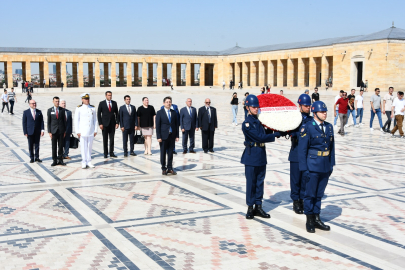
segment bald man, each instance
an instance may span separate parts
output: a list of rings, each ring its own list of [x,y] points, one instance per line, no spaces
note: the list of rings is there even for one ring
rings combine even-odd
[[[212,153],[214,152],[213,148],[214,144],[214,136],[215,130],[218,126],[216,109],[213,107],[211,107],[211,101],[208,97],[205,101],[205,105],[200,108],[198,112],[198,123],[201,130],[202,136],[202,146],[204,153],[208,153],[208,151]]]

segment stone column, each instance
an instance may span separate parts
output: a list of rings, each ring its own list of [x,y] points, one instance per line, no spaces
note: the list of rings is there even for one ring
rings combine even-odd
[[[108,87],[110,86],[109,81],[109,63],[107,62],[105,62],[103,63],[104,67],[104,87]]]
[[[157,67],[157,87],[162,87],[162,78],[163,80],[162,71],[162,62],[158,62]]]
[[[119,65],[119,86],[122,87],[124,86],[124,63],[120,62]]]
[[[270,87],[274,86],[274,66],[272,61],[270,60],[268,60],[268,72],[267,76],[268,80],[268,84]]]
[[[8,61],[3,64],[7,65],[5,67],[5,72],[7,77],[6,80],[7,88],[9,88],[13,87],[13,76],[12,65],[12,61]],[[11,91],[10,89],[7,90]],[[3,91],[2,95],[4,93]]]
[[[218,86],[220,85],[219,82],[219,66],[216,62],[214,65],[213,63],[213,84],[214,86]]]
[[[243,87],[247,87],[249,82],[248,81],[248,67],[247,63],[249,62],[242,62],[242,79]]]
[[[235,62],[235,79],[234,83],[237,88],[238,84],[241,80],[240,75],[241,67],[240,67],[238,62]]]
[[[147,79],[148,73],[148,64],[145,60],[142,64],[142,87],[144,87],[148,86],[148,77]]]
[[[258,66],[259,70],[258,69],[259,76],[259,86],[264,86],[265,84],[265,66],[263,61],[259,61],[258,63],[259,67]]]
[[[282,61],[283,60],[279,59],[277,61],[277,87],[283,87],[283,66]]]
[[[153,86],[153,63],[149,63],[147,64],[148,68],[148,84],[149,86]]]
[[[26,80],[31,82],[32,78],[31,77],[31,63],[30,61],[26,61],[25,64],[25,70],[26,76]],[[11,67],[10,65],[11,71],[10,71],[11,73],[9,74],[12,74],[12,65]]]
[[[49,64],[48,62],[44,62],[43,65],[43,70],[45,82],[45,87],[49,87]]]
[[[254,61],[251,61],[250,64],[250,86],[257,86],[257,68]]]
[[[316,62],[314,57],[309,57],[309,88],[315,88],[316,86],[316,77],[317,79],[316,72]]]
[[[173,86],[177,86],[177,63],[172,63],[172,67],[171,72],[172,70],[172,76],[171,81],[173,84]]]
[[[89,87],[93,87],[94,83],[94,76],[93,63],[91,62],[86,64],[88,65],[88,85]]]
[[[321,87],[324,86],[326,87],[326,85],[325,83],[328,78],[329,68],[329,64],[327,60],[325,55],[323,55],[321,59]]]
[[[40,82],[40,88],[44,88],[44,82],[43,84],[44,78],[44,62],[39,62],[39,70],[40,80],[39,78]]]
[[[127,62],[126,65],[127,65],[126,68],[127,72],[126,70],[127,76],[126,74],[127,80],[127,87],[132,87],[132,64],[131,62]]]
[[[190,86],[192,85],[191,78],[191,64],[188,60],[187,62],[186,67],[186,86]]]
[[[27,81],[26,72],[26,62],[22,62],[22,78],[24,82]]]
[[[97,60],[95,63],[95,73],[94,71],[95,77],[95,84],[94,82],[95,87],[100,87],[100,66],[101,62],[100,64]]]
[[[205,63],[201,63],[200,66],[200,86],[205,86]]]
[[[115,62],[111,62],[111,87],[116,87],[116,62],[114,61]]]
[[[84,87],[84,83],[83,68],[83,63],[84,62],[80,61],[78,63],[78,87]]]
[[[291,88],[294,87],[294,64],[292,59],[290,58],[286,60],[287,66],[287,87]]]
[[[302,58],[298,58],[297,65],[298,63],[298,68],[297,77],[298,87],[301,88],[305,87],[305,66],[304,62]]]

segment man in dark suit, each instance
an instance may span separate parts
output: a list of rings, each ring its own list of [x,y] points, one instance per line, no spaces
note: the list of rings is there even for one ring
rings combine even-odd
[[[176,104],[172,104],[171,107],[171,109],[175,111],[177,116],[177,120],[178,120],[177,122],[180,126],[180,113],[178,109],[178,106]],[[177,156],[177,153],[174,145],[173,150],[173,154],[176,154]],[[165,108],[164,107],[164,106],[165,105],[161,106],[161,109]]]
[[[52,141],[52,156],[53,162],[50,166],[63,165],[67,165],[63,161],[63,152],[64,140],[66,133],[66,119],[65,110],[59,106],[59,97],[54,97],[53,100],[54,106],[48,109],[47,114],[47,126],[49,135]]]
[[[215,130],[218,126],[216,109],[215,108],[210,106],[211,102],[208,98],[205,101],[205,105],[200,108],[199,107],[198,116],[198,123],[200,127],[202,134],[202,147],[204,151],[204,153],[208,153],[209,150],[212,154],[214,152],[213,148],[214,142],[214,136]]]
[[[32,99],[29,102],[30,109],[25,110],[23,113],[23,118],[22,122],[24,135],[27,137],[29,146],[30,163],[34,163],[34,146],[35,148],[35,162],[43,162],[39,158],[39,151],[40,137],[44,135],[44,122],[42,112],[36,108],[36,101]]]
[[[63,159],[71,159],[69,156],[70,141],[70,137],[72,133],[72,113],[71,111],[66,109],[66,101],[62,99],[60,101],[60,107],[64,108],[65,109],[66,123],[66,134],[64,140],[65,141],[64,144]]]
[[[138,124],[136,109],[136,107],[130,104],[132,98],[128,95],[124,96],[125,105],[122,105],[119,110],[119,119],[123,137],[123,141],[124,157],[128,157],[128,146],[127,148],[128,137],[129,135],[130,143],[130,155],[135,156],[134,149],[134,134]]]
[[[156,115],[156,133],[157,139],[160,145],[160,159],[162,167],[162,175],[166,175],[170,172],[173,176],[177,174],[173,169],[172,163],[173,159],[173,150],[175,142],[179,140],[179,126],[176,113],[172,108],[171,110],[172,102],[171,97],[165,97],[163,101],[164,103],[164,108],[158,111]],[[166,151],[167,153],[168,157],[167,168],[166,166]]]
[[[118,127],[119,121],[119,116],[117,104],[116,102],[111,100],[112,98],[112,91],[106,91],[105,96],[107,98],[99,103],[97,115],[99,126],[102,131],[103,138],[104,158],[108,158],[108,136],[110,140],[110,157],[114,158],[117,157],[114,153],[114,139],[115,131]]]
[[[183,154],[187,154],[187,146],[188,136],[190,139],[190,143],[189,152],[192,153],[197,153],[194,151],[195,131],[198,131],[198,120],[196,108],[192,107],[192,99],[188,98],[186,102],[186,106],[180,110],[180,122],[181,130],[183,134],[182,141],[183,150]]]

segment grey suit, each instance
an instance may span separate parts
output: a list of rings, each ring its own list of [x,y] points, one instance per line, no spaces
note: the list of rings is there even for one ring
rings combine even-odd
[[[198,120],[196,108],[192,107],[191,105],[191,108],[190,106],[191,112],[187,106],[180,110],[180,125],[182,130],[184,129],[182,140],[182,145],[184,153],[185,152],[187,152],[187,146],[188,138],[190,138],[190,144],[189,151],[194,151],[195,134],[195,130],[198,126]]]

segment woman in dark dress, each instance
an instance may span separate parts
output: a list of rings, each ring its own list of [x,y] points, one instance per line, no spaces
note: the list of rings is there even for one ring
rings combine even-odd
[[[149,106],[149,101],[147,97],[143,97],[142,101],[143,105],[139,107],[137,111],[138,123],[138,127],[140,127],[145,140],[144,147],[145,145],[145,150],[144,154],[147,155],[152,155],[151,148],[152,139],[153,131],[156,127],[155,121],[156,117],[156,113],[154,107],[150,105]]]

